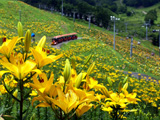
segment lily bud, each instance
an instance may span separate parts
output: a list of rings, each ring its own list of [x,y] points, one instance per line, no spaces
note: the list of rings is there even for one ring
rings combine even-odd
[[[110,97],[110,95],[107,88],[106,87],[102,87],[100,91],[101,91],[101,93],[107,97]]]
[[[69,78],[70,80],[71,74],[71,68],[70,63],[68,59],[66,59],[66,61],[64,71],[64,78],[65,82],[68,82]]]
[[[108,82],[110,86],[112,86],[112,82],[110,78],[111,77],[107,77]]]
[[[77,76],[76,81],[75,87],[77,87],[77,89],[80,85],[83,78],[83,73],[81,73]]]
[[[95,65],[95,62],[93,62],[90,66],[87,71],[87,72],[88,77],[91,73]]]
[[[87,58],[84,63],[85,66],[90,60],[92,56],[92,55],[91,53],[88,57],[87,55]]]
[[[43,36],[38,43],[37,47],[38,46],[44,48],[46,41],[46,36]]]
[[[18,94],[18,89],[16,89],[13,94],[13,96],[17,98]],[[13,104],[15,101],[15,99],[13,99],[12,102]]]
[[[122,81],[120,81],[118,87],[118,92],[121,92],[122,86]]]
[[[123,81],[123,84],[125,84],[128,78],[128,77],[127,75]]]
[[[25,51],[28,52],[29,50],[29,48],[31,44],[31,34],[30,30],[27,30],[26,34],[25,35],[25,41],[24,45],[25,47]]]
[[[126,82],[123,87],[123,89],[127,90],[128,86],[128,82]]]
[[[19,37],[23,37],[23,27],[21,23],[22,22],[18,22],[18,35]]]

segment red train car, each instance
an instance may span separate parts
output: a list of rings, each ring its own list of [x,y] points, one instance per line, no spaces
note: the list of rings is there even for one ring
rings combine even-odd
[[[57,45],[59,43],[66,41],[73,40],[77,39],[77,33],[68,33],[70,34],[59,35],[52,38],[51,46],[52,45]]]

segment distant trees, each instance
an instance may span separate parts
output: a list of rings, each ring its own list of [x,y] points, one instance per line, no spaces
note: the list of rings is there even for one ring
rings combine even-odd
[[[105,27],[107,27],[109,22],[111,13],[110,12],[108,9],[103,8],[99,6],[97,6],[96,9],[95,16],[97,25],[98,25],[102,26],[99,24],[101,24]]]
[[[66,14],[67,13],[71,13],[71,12],[74,8],[74,6],[73,5],[68,3],[64,3],[63,6],[65,8],[63,8]]]
[[[150,24],[153,25],[155,20],[157,20],[158,16],[157,17],[157,12],[154,8],[154,10],[150,10],[146,15],[144,19],[146,22],[150,20]]]
[[[77,7],[80,14],[87,14],[87,12],[92,12],[92,6],[88,4],[85,2],[78,2]]]
[[[151,6],[159,2],[160,2],[160,0],[123,0],[123,4],[124,2],[127,6],[138,7],[142,6],[146,7]]]
[[[83,19],[87,20],[89,14],[93,15],[92,16],[92,18],[91,22],[99,26],[102,26],[107,28],[110,18],[110,16],[114,14],[112,11],[117,12],[118,8],[116,3],[113,2],[116,0],[63,0],[63,6],[64,14],[67,14],[71,16],[73,15],[73,11],[76,11],[76,16],[75,16],[76,18],[78,14],[79,16],[77,17]],[[27,0],[21,0],[27,3],[43,9],[50,10],[50,8],[53,8],[57,10],[55,11],[61,11],[62,4],[62,0]],[[123,7],[119,10],[122,12],[126,11],[126,5],[125,7]],[[45,5],[45,9],[44,7]]]

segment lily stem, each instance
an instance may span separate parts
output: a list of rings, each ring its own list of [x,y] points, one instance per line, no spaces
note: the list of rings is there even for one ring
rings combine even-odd
[[[19,102],[21,101],[15,97],[8,89],[4,81],[4,79],[2,79],[3,83],[4,86],[6,90],[12,97],[14,99]]]
[[[60,120],[63,120],[62,115],[62,109],[60,107]]]
[[[20,120],[24,119],[23,118],[23,80],[20,80],[20,94],[21,98],[20,103]]]

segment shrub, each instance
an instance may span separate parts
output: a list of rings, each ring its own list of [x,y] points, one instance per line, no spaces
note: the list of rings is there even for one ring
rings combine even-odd
[[[132,16],[132,12],[131,11],[127,11],[126,15],[128,16]]]
[[[152,34],[152,44],[156,46],[159,46],[159,35],[155,34]]]

